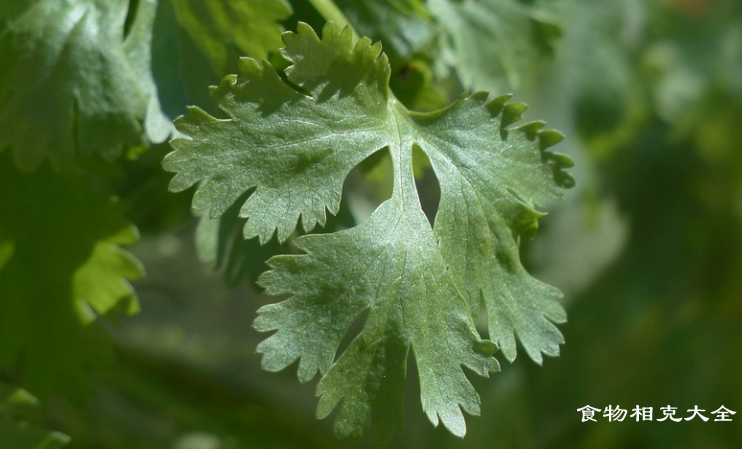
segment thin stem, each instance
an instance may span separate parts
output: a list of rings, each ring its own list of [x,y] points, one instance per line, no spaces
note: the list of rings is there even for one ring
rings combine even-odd
[[[352,25],[343,13],[337,6],[333,0],[308,0],[326,21],[332,21],[342,28],[348,26],[352,32],[354,41],[358,41],[360,37]]]

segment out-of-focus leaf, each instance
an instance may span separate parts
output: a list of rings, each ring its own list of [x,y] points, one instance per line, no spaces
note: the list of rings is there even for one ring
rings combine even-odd
[[[157,141],[166,138],[170,131],[167,119],[162,116],[149,68],[151,30],[156,4],[155,0],[143,0],[131,3],[138,6],[131,23],[126,23],[129,2],[125,0],[41,0],[28,3],[27,8],[15,18],[0,24],[0,129],[0,151],[11,149],[17,166],[24,170],[36,169],[47,156],[56,169],[72,167],[78,154],[87,157],[98,154],[109,160],[118,157],[125,146],[137,146],[148,139]],[[5,9],[12,0],[1,0],[0,9]]]
[[[438,30],[433,26],[430,14],[421,0],[387,0],[371,1],[337,0],[336,4],[341,8],[349,21],[361,35],[366,36],[375,41],[381,41],[384,47],[385,54],[389,57],[393,70],[399,68],[401,64],[412,60],[416,55],[421,56],[424,50],[430,50],[435,41]]]
[[[285,20],[291,13],[291,7],[286,0],[213,0],[209,1],[197,0],[172,0],[178,20],[208,59],[215,73],[222,76],[234,70],[235,62],[239,56],[247,55],[257,59],[265,59],[269,52],[277,50],[281,45],[280,35],[283,30],[280,21]]]
[[[107,341],[101,328],[94,323],[96,316],[115,312],[132,313],[138,311],[138,302],[127,280],[139,277],[142,273],[141,265],[118,245],[133,243],[137,238],[136,229],[124,219],[116,202],[93,193],[83,179],[57,174],[46,165],[30,174],[20,174],[7,156],[0,163],[0,246],[4,262],[0,267],[0,348],[0,368],[14,366],[19,359],[28,386],[43,396],[54,387],[74,396],[85,383],[85,370],[111,357]]]
[[[662,31],[662,38],[649,42],[642,56],[642,65],[645,82],[649,85],[654,109],[661,118],[674,126],[678,136],[695,134],[700,123],[706,126],[715,120],[708,120],[709,115],[714,115],[717,108],[730,100],[740,102],[742,97],[742,9],[738,2],[720,1],[715,7],[704,10],[702,14],[692,14],[669,10],[665,7],[657,6],[650,25],[654,28]],[[721,28],[720,23],[727,24]]]
[[[540,231],[539,238],[532,241],[529,261],[536,265],[538,277],[549,283],[560,286],[566,298],[574,298],[619,256],[625,245],[629,228],[626,218],[621,215],[614,200],[597,200],[593,202],[574,198],[549,216],[549,227]],[[564,245],[565,239],[571,243],[566,249]]]
[[[447,104],[440,90],[435,86],[432,71],[425,62],[418,60],[414,60],[409,63],[401,67],[397,72],[392,74],[390,81],[390,87],[400,101],[408,108],[416,111],[425,112],[443,108]]]
[[[434,18],[449,33],[454,49],[452,62],[465,87],[472,90],[486,90],[498,92],[507,92],[518,88],[552,53],[554,40],[561,35],[561,27],[556,24],[544,1],[499,0],[457,1],[453,0],[429,0],[429,7]]]
[[[56,449],[66,445],[70,439],[65,435],[58,432],[47,431],[33,427],[19,420],[19,415],[37,406],[37,400],[27,392],[0,382],[0,448],[7,449]]]

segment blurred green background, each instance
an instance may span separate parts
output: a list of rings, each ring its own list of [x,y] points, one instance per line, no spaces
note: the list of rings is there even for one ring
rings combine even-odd
[[[467,418],[468,432],[463,441],[431,426],[421,411],[414,363],[409,366],[405,430],[390,447],[458,448],[735,448],[742,439],[742,415],[732,416],[733,422],[714,422],[711,412],[723,406],[738,412],[742,406],[742,154],[742,2],[734,0],[604,0],[522,1],[525,5],[541,7],[530,23],[538,26],[531,47],[540,45],[549,23],[560,25],[538,56],[521,64],[522,50],[482,38],[474,42],[454,33],[449,47],[426,35],[432,25],[424,11],[386,17],[365,2],[336,1],[360,33],[382,41],[392,60],[394,91],[408,103],[424,109],[455,98],[466,87],[514,93],[514,99],[530,104],[526,119],[542,119],[568,136],[556,149],[575,158],[577,186],[561,201],[548,204],[535,239],[523,243],[523,258],[534,276],[563,290],[569,321],[560,327],[566,339],[561,355],[537,366],[523,355],[487,380],[470,376],[482,399],[482,416]],[[262,251],[231,236],[234,217],[215,223],[189,216],[191,193],[167,194],[169,175],[160,169],[160,160],[170,149],[164,144],[154,146],[135,161],[127,161],[114,189],[129,206],[128,217],[138,225],[144,237],[131,250],[143,263],[149,275],[134,283],[143,312],[104,326],[117,341],[118,364],[92,374],[95,394],[80,403],[52,395],[33,421],[45,427],[62,431],[72,438],[71,448],[184,449],[374,447],[367,434],[359,443],[334,438],[331,419],[314,419],[316,381],[300,386],[293,368],[277,374],[263,373],[255,347],[263,337],[250,327],[259,306],[273,301],[251,284],[267,255],[279,249],[274,241]],[[170,3],[161,2],[153,40],[155,80],[167,80],[174,65],[195,73],[181,83],[159,84],[164,112],[178,116],[186,103],[209,107],[205,86],[220,79],[188,38],[175,42],[163,32],[176,13]],[[349,201],[337,223],[358,220],[383,199],[383,191],[359,169],[345,185]],[[654,422],[611,422],[599,412],[595,422],[581,422],[580,407],[654,407]],[[455,48],[458,41],[482,67],[449,74],[441,65],[452,55],[426,49]],[[296,1],[284,27],[291,30],[299,18],[317,27],[324,21],[306,2]],[[697,405],[710,421],[656,422],[668,404],[683,418]],[[210,259],[212,267],[199,260],[193,239],[208,239],[211,232],[221,233],[222,248],[209,253],[201,242],[201,258]],[[429,209],[435,209],[437,184],[429,171],[418,179]],[[512,51],[514,66],[486,59],[496,49]],[[433,12],[442,1],[429,1]],[[493,76],[480,76],[491,65]],[[504,77],[497,67],[510,67]]]

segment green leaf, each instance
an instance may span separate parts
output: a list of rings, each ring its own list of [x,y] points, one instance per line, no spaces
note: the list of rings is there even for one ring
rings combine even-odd
[[[0,30],[6,25],[6,21],[14,20],[16,18],[26,9],[32,4],[39,0],[18,0],[13,2],[7,1],[8,2],[3,2],[3,6],[0,10]]]
[[[0,382],[0,434],[2,438],[1,443],[3,448],[22,449],[55,449],[66,445],[71,440],[67,436],[57,432],[47,431],[32,427],[27,424],[17,420],[18,416],[26,411],[37,406],[37,399],[25,391]]]
[[[430,0],[429,7],[432,14],[450,36],[454,48],[452,61],[465,87],[475,90],[492,89],[505,91],[517,88],[551,52],[554,39],[562,32],[539,1],[513,0],[480,0],[476,1]]]
[[[269,371],[280,371],[300,357],[299,380],[307,383],[319,370],[323,375],[316,392],[322,396],[317,413],[320,418],[327,416],[343,398],[335,426],[337,434],[359,436],[370,413],[374,432],[381,441],[387,440],[393,431],[400,431],[404,421],[403,398],[408,353],[411,346],[419,370],[423,409],[435,426],[440,420],[455,435],[464,436],[465,424],[460,408],[473,415],[479,414],[479,397],[461,370],[462,365],[483,376],[498,369],[497,361],[489,356],[496,350],[492,343],[481,340],[473,326],[468,309],[447,272],[426,217],[410,198],[407,205],[397,191],[396,199],[385,203],[359,227],[337,233],[302,237],[295,244],[308,255],[274,257],[269,263],[273,269],[259,279],[269,294],[289,293],[295,296],[286,301],[261,308],[254,325],[258,331],[279,331],[257,347],[263,355],[263,367]],[[357,317],[368,309],[369,314],[361,332],[336,362],[335,355],[342,338]]]
[[[394,66],[411,61],[415,56],[432,47],[437,36],[437,31],[433,24],[429,13],[421,0],[381,0],[373,2],[360,2],[352,0],[336,0],[335,2],[342,10],[349,22],[353,24],[361,35],[380,41],[384,44],[385,52]]]
[[[137,237],[136,231],[123,217],[116,202],[93,193],[83,179],[56,174],[46,164],[31,174],[20,174],[8,158],[0,161],[0,210],[3,218],[0,224],[0,288],[2,295],[0,310],[0,368],[12,367],[20,360],[27,386],[40,395],[46,395],[52,389],[58,389],[72,396],[78,395],[85,386],[85,370],[110,357],[110,349],[101,328],[93,322],[96,316],[117,312],[132,313],[138,310],[138,303],[131,287],[125,280],[139,277],[142,272],[140,264],[117,245],[133,243]]]
[[[558,56],[548,71],[550,79],[559,84],[553,87],[558,89],[566,100],[563,109],[573,110],[574,124],[584,137],[591,139],[590,150],[595,151],[607,144],[616,147],[627,140],[621,134],[630,137],[637,131],[632,130],[635,111],[644,108],[647,101],[646,93],[637,88],[637,81],[632,74],[630,39],[637,39],[643,18],[647,14],[645,2],[629,1],[625,2],[572,0],[561,5],[560,17],[571,25],[566,28]],[[599,142],[596,137],[602,139],[605,143]]]
[[[230,285],[236,285],[246,274],[253,283],[262,272],[267,269],[266,261],[272,256],[280,253],[281,246],[273,239],[263,246],[256,240],[246,240],[242,238],[241,229],[245,221],[239,218],[239,204],[235,203],[221,216],[217,218],[210,218],[207,213],[201,212],[196,233],[196,249],[200,260],[211,265],[215,270],[222,269]]]
[[[408,64],[401,68],[397,73],[393,75],[390,81],[390,86],[398,99],[407,107],[412,110],[423,112],[432,111],[446,106],[447,102],[443,97],[441,90],[434,84],[433,73],[428,65],[419,60],[413,60]]]
[[[557,196],[574,182],[562,169],[571,165],[569,158],[544,150],[562,138],[555,131],[540,131],[541,122],[510,128],[526,107],[502,97],[489,101],[486,93],[464,96],[446,109],[424,114],[409,111],[389,92],[390,67],[380,45],[363,38],[353,45],[351,32],[328,23],[321,40],[308,25],[300,24],[297,33],[285,33],[284,57],[292,62],[285,82],[270,64],[242,58],[239,75],[227,76],[212,94],[227,118],[215,119],[196,107],[175,123],[179,131],[188,136],[171,141],[174,151],[163,161],[166,170],[177,172],[170,189],[178,191],[200,182],[193,206],[220,217],[243,193],[253,190],[241,208],[245,237],[267,241],[275,232],[281,242],[288,238],[300,221],[307,232],[338,211],[343,183],[350,170],[371,154],[387,148],[393,161],[394,184],[392,196],[358,227],[334,233],[299,237],[294,243],[307,254],[278,256],[268,261],[272,269],[258,279],[269,294],[291,294],[288,300],[261,308],[254,326],[260,331],[278,331],[258,346],[265,370],[278,371],[299,360],[298,377],[304,383],[320,372],[318,416],[325,417],[343,399],[335,426],[338,435],[359,435],[369,414],[376,437],[384,441],[400,428],[407,355],[411,347],[419,371],[423,410],[434,424],[441,422],[455,435],[465,435],[463,412],[479,414],[479,398],[463,372],[462,365],[483,376],[498,369],[493,343],[480,337],[473,324],[473,312],[483,297],[490,315],[490,334],[514,356],[514,334],[518,335],[531,357],[540,362],[541,352],[554,356],[563,337],[549,321],[564,321],[557,290],[530,278],[518,262],[517,235],[531,232],[539,215],[533,204],[544,196]],[[414,181],[412,154],[416,147],[427,153],[440,182],[441,200],[434,230],[422,210]],[[353,332],[351,345],[338,357],[338,348],[354,322],[368,312],[360,332]]]
[[[28,8],[15,19],[0,25],[0,99],[0,129],[0,150],[12,149],[17,166],[25,171],[35,169],[47,156],[57,170],[73,166],[77,154],[88,156],[99,154],[110,160],[119,156],[123,147],[141,144],[147,134],[152,141],[164,140],[170,133],[169,122],[161,113],[149,67],[151,29],[156,5],[156,0],[139,0],[130,26],[125,27],[129,2],[125,0],[42,0],[28,3]],[[11,0],[0,0],[0,9],[4,9]]]
[[[207,57],[214,71],[221,76],[232,69],[233,62],[239,54],[235,49],[242,53],[258,59],[266,58],[269,52],[277,50],[281,46],[280,35],[283,29],[279,23],[291,15],[291,6],[284,0],[221,0],[205,2],[201,0],[172,0],[179,21]]]
[[[534,204],[545,195],[558,197],[560,188],[571,187],[574,180],[561,169],[572,165],[566,156],[542,151],[563,139],[557,131],[540,131],[543,123],[535,122],[512,129],[503,128],[508,124],[520,120],[520,112],[526,107],[517,103],[506,103],[507,97],[500,97],[484,105],[484,95],[476,94],[449,107],[445,112],[420,117],[418,124],[436,130],[438,135],[421,143],[422,149],[428,154],[441,185],[441,198],[435,224],[436,239],[451,272],[473,311],[477,311],[482,300],[486,306],[490,337],[499,344],[506,358],[512,362],[516,356],[515,337],[516,333],[532,360],[541,363],[541,353],[558,356],[558,345],[564,341],[559,331],[550,321],[560,323],[566,320],[565,312],[556,300],[561,296],[558,290],[542,283],[528,275],[519,260],[517,235],[531,236],[537,227],[537,219],[544,214],[535,210]],[[502,140],[493,142],[493,136],[500,136]]]
[[[195,240],[198,256],[201,261],[210,265],[216,270],[223,270],[229,285],[235,285],[247,277],[252,283],[256,282],[258,276],[268,268],[266,261],[271,257],[281,253],[287,248],[280,245],[274,238],[262,246],[257,239],[245,240],[242,236],[242,229],[245,220],[239,217],[240,206],[248,196],[244,195],[222,215],[216,218],[210,218],[207,211],[198,211],[199,220],[196,232]],[[325,233],[349,228],[355,225],[355,220],[347,205],[341,205],[341,209],[337,216],[329,218],[323,229]],[[0,249],[0,261],[3,254]]]
[[[436,54],[441,41],[442,32],[433,22],[429,12],[421,0],[384,0],[373,2],[360,2],[352,0],[336,0],[338,7],[342,9],[349,22],[355,26],[359,33],[383,44],[385,53],[389,58],[392,71],[390,86],[396,97],[408,108],[417,111],[428,111],[441,108],[447,103],[438,87],[433,82],[433,71],[431,70],[429,58],[431,54]]]

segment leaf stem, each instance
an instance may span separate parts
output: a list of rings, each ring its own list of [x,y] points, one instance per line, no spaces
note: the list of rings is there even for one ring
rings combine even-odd
[[[360,37],[352,25],[339,7],[335,3],[333,0],[308,0],[312,5],[322,16],[325,20],[334,22],[341,28],[348,26],[352,31],[354,43],[358,41]]]

